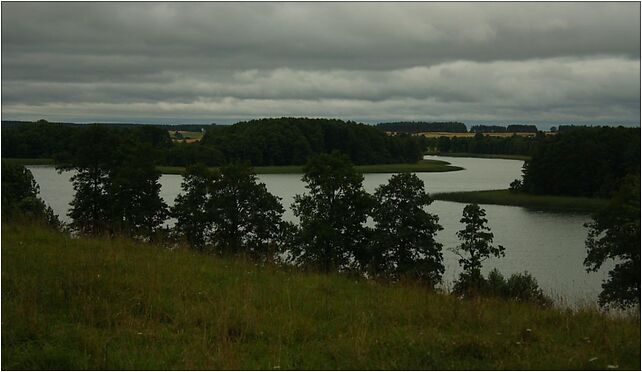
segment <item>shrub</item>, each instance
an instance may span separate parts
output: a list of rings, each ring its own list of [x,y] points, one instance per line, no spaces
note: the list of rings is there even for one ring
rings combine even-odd
[[[470,274],[462,273],[453,288],[453,293],[459,295],[467,297],[482,296],[489,296],[502,298],[522,302],[528,302],[537,304],[543,306],[552,306],[552,300],[545,295],[539,286],[535,278],[527,272],[512,274],[507,280],[497,269],[493,269],[486,278],[480,275],[476,277]]]

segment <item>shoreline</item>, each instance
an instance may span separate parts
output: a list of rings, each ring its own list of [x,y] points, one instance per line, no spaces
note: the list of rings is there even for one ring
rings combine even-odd
[[[542,195],[532,195],[521,192],[514,192],[507,189],[500,190],[492,190],[457,192],[448,192],[431,194],[431,197],[435,200],[463,203],[471,203],[522,207],[549,210],[572,211],[572,210],[579,211],[592,212],[600,209],[607,205],[610,200],[604,199],[581,197]]]
[[[394,173],[411,172],[415,173],[430,172],[449,172],[463,170],[464,168],[452,165],[448,162],[440,160],[425,159],[413,164],[407,163],[380,164],[366,165],[355,165],[354,167],[357,172],[366,174],[369,173]],[[258,166],[253,168],[256,174],[302,174],[304,165],[287,165],[285,166]],[[54,166],[56,162],[52,159],[2,158],[2,160],[10,163],[24,165],[49,165]],[[181,174],[185,171],[185,166],[157,166],[157,169],[163,174]],[[208,167],[213,170],[219,167]]]
[[[465,153],[444,153],[428,152],[423,155],[433,156],[448,157],[457,157],[480,158],[494,159],[517,160],[526,161],[531,159],[531,157],[527,155],[522,155],[500,154],[487,154]]]

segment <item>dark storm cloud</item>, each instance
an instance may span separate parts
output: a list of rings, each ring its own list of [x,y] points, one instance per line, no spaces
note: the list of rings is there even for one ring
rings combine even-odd
[[[204,121],[247,119],[251,117],[288,115],[329,116],[375,121],[390,119],[438,119],[480,121],[599,121],[639,123],[640,4],[630,3],[480,3],[80,3],[2,3],[2,118],[69,120],[155,120],[174,118]]]

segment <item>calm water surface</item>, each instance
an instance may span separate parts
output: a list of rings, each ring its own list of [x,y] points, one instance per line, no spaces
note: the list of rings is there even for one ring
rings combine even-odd
[[[535,276],[543,289],[557,299],[570,305],[594,303],[600,291],[600,286],[610,266],[597,273],[586,273],[582,264],[586,252],[584,244],[587,234],[583,224],[591,219],[586,213],[541,211],[519,207],[484,205],[491,229],[495,235],[495,243],[506,247],[506,257],[499,259],[490,259],[485,262],[485,272],[495,267],[505,274],[527,271]],[[444,160],[466,169],[462,171],[441,173],[417,173],[425,183],[428,192],[463,191],[498,189],[506,188],[511,181],[520,177],[523,161],[494,159],[425,157],[429,159]],[[458,276],[459,270],[456,256],[447,249],[458,245],[456,233],[462,226],[459,221],[464,205],[459,203],[436,201],[429,208],[430,212],[438,215],[444,229],[438,233],[437,238],[445,247],[444,255],[446,270],[444,277],[446,287]],[[58,174],[51,166],[28,166],[40,186],[41,196],[63,220],[69,221],[66,215],[74,192],[69,179],[71,173]],[[306,191],[299,174],[259,175],[259,179],[266,184],[269,191],[281,198],[284,206],[290,207],[295,195]],[[180,191],[181,175],[163,175],[160,180],[162,185],[161,196],[170,206]],[[373,192],[377,186],[386,182],[392,174],[366,174],[363,187],[369,192]],[[286,208],[285,219],[296,220],[290,209]]]

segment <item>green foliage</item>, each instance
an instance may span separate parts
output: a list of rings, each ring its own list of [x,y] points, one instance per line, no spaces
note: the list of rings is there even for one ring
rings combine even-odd
[[[601,305],[606,306],[610,305],[623,308],[640,303],[640,173],[627,176],[623,179],[619,189],[608,206],[594,215],[593,221],[585,225],[589,230],[586,242],[588,253],[584,263],[588,271],[596,271],[608,260],[615,260],[615,266],[609,273],[609,278],[602,286],[603,290],[599,298]]]
[[[436,232],[443,229],[438,222],[438,216],[425,212],[425,208],[433,202],[425,190],[424,182],[415,175],[408,173],[400,173],[392,176],[387,184],[379,186],[374,194],[375,202],[373,213],[375,224],[373,248],[373,273],[398,279],[402,277],[407,277],[424,280],[432,284],[439,282],[444,271],[442,251],[442,245],[435,241]]]
[[[294,214],[301,220],[296,248],[292,253],[294,263],[314,267],[325,272],[340,270],[363,268],[368,265],[370,253],[367,246],[369,230],[364,226],[372,206],[372,199],[364,190],[362,184],[363,176],[355,172],[353,166],[345,155],[336,152],[332,154],[323,154],[310,160],[304,169],[305,173],[302,179],[306,184],[308,194],[295,196],[293,207]]]
[[[207,255],[122,239],[74,238],[36,226],[10,225],[2,223],[2,367],[7,370],[268,370],[278,368],[282,370],[422,370],[569,370],[606,369],[607,365],[617,365],[624,370],[640,370],[640,320],[639,316],[612,317],[590,308],[571,311],[485,297],[464,301],[414,285],[389,285],[332,274],[307,273]]]
[[[459,263],[462,267],[465,273],[474,277],[479,277],[481,270],[483,261],[493,256],[498,257],[504,256],[505,249],[502,245],[493,246],[492,243],[494,236],[489,227],[486,225],[488,221],[485,217],[485,210],[481,208],[476,204],[470,204],[464,207],[461,223],[465,224],[465,228],[457,232],[457,236],[462,242],[454,251],[459,257]]]
[[[56,228],[60,228],[62,225],[51,208],[46,205],[43,200],[38,197],[39,187],[32,174],[28,169],[21,165],[9,163],[3,161],[1,166],[2,170],[2,215],[3,219],[12,221],[18,219],[22,219],[42,221]]]
[[[175,230],[196,249],[205,250],[210,247],[220,254],[229,255],[247,255],[260,262],[271,261],[286,241],[289,228],[281,219],[284,210],[278,198],[268,192],[264,183],[257,183],[257,178],[248,165],[235,164],[221,168],[220,172],[212,172],[202,165],[188,168],[182,185],[184,192],[176,198],[175,205],[172,210],[172,214],[178,221]]]
[[[216,148],[223,154],[226,162],[249,161],[253,166],[274,165],[304,165],[310,156],[337,151],[344,153],[354,164],[414,163],[421,159],[423,150],[422,139],[410,136],[389,136],[372,126],[332,119],[288,118],[283,117],[242,122],[229,126],[216,126],[208,130],[199,145]]]
[[[578,128],[562,131],[560,126],[560,131],[557,135],[549,136],[538,142],[533,151],[531,160],[525,163],[523,173],[523,183],[524,191],[534,194],[580,196],[591,197],[610,197],[615,190],[620,179],[631,173],[640,173],[640,128],[608,127]]]
[[[433,151],[448,155],[449,153],[458,154],[484,154],[519,155],[526,156],[530,155],[536,143],[540,141],[542,137],[530,137],[517,135],[513,135],[509,137],[498,137],[481,134],[486,132],[477,131],[477,134],[473,137],[440,137],[427,139],[427,147]]]
[[[523,184],[521,180],[517,179],[516,179],[510,183],[509,188],[510,191],[522,191],[523,189]]]
[[[519,191],[509,190],[485,190],[483,191],[459,192],[453,192],[434,194],[432,196],[435,200],[455,201],[453,202],[504,205],[519,206],[538,209],[592,211],[599,210],[608,204],[608,199],[577,197],[541,195],[534,195]]]
[[[215,177],[210,193],[209,204],[212,212],[213,222],[213,229],[212,238],[220,253],[229,254],[235,254],[244,253],[259,261],[271,260],[278,251],[282,217],[284,210],[278,198],[267,191],[265,184],[257,182],[257,178],[248,165],[235,164],[228,166],[222,167],[220,177]]]
[[[497,297],[515,301],[533,303],[545,307],[552,307],[553,301],[543,293],[536,280],[533,276],[526,272],[522,273],[514,273],[507,280],[497,269],[493,269],[485,279],[480,273],[463,273],[455,284],[452,292],[457,295],[468,297],[483,296]]]
[[[464,123],[456,122],[391,122],[387,123],[381,123],[377,124],[377,128],[386,131],[392,132],[409,133],[432,132],[458,132],[460,133],[467,132],[467,128]]]
[[[513,132],[532,133],[537,133],[538,131],[536,126],[534,125],[508,125],[506,129],[507,132]]]
[[[71,179],[75,193],[68,216],[72,219],[70,227],[79,233],[93,235],[105,233],[116,233],[150,240],[158,232],[167,215],[167,207],[159,196],[160,186],[158,181],[160,174],[155,168],[153,149],[132,139],[120,138],[115,131],[103,126],[93,125],[76,133],[73,148],[59,156],[58,170],[75,170]]]
[[[435,160],[421,160],[415,164],[405,163],[368,165],[355,166],[354,169],[359,173],[390,173],[413,172],[446,172],[462,170],[463,168],[450,165],[448,162]],[[258,174],[299,174],[303,173],[303,166],[259,166],[252,169]],[[160,166],[159,169],[163,174],[182,174],[186,171],[184,167],[174,167]],[[215,166],[209,169],[216,170]]]
[[[115,231],[130,236],[150,239],[160,232],[160,227],[165,221],[168,215],[167,206],[160,197],[161,186],[159,182],[160,173],[156,169],[152,158],[146,156],[153,150],[149,147],[143,145],[127,144],[122,148],[118,165],[110,169],[109,180],[108,198],[111,203],[111,225]]]
[[[180,194],[176,197],[174,205],[171,210],[171,216],[178,219],[174,229],[178,234],[194,248],[198,250],[204,250],[209,240],[207,231],[211,222],[208,205],[210,185],[213,181],[214,174],[210,171],[202,164],[196,164],[198,165],[187,167],[183,176],[181,187],[184,193]]]

